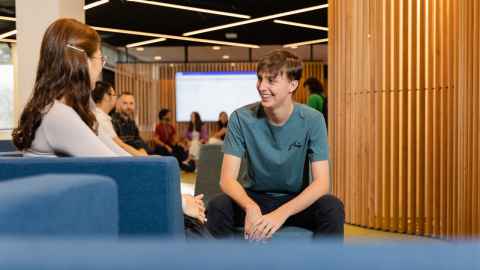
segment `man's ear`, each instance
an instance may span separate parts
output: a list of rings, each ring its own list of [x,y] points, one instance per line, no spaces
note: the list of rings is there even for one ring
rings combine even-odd
[[[299,82],[298,80],[292,80],[290,83],[290,88],[289,92],[292,93],[298,88]]]

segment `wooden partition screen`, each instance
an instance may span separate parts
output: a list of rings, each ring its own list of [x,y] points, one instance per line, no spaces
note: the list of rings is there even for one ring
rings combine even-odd
[[[469,236],[480,236],[480,158],[479,111],[480,101],[479,88],[480,67],[479,40],[480,0],[329,0],[329,89],[330,93],[329,134],[333,167],[334,191],[345,202],[347,222],[375,229],[446,238],[455,238]]]
[[[175,109],[176,104],[175,97],[175,76],[176,72],[199,72],[222,71],[256,71],[256,63],[246,62],[238,63],[197,63],[175,64],[118,64],[116,72],[116,87],[118,92],[128,91],[133,93],[136,99],[137,105],[137,113],[139,125],[143,135],[147,140],[151,135],[157,120],[157,116],[160,108],[169,108],[172,112],[172,116],[175,122]],[[323,64],[320,62],[306,62],[304,66],[303,79],[313,76],[323,81]],[[307,94],[303,87],[303,80],[301,80],[299,89],[294,94],[294,99],[298,102],[305,103],[307,98]],[[177,122],[177,130],[180,135],[183,134],[188,124],[183,122]],[[216,124],[208,121],[207,126],[211,135],[216,131]],[[222,102],[222,100],[229,98],[228,89],[225,89],[225,95],[211,102]]]

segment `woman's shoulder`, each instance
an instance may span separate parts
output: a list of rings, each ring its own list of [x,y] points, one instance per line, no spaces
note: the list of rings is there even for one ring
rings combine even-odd
[[[54,122],[59,123],[61,123],[67,125],[78,120],[81,120],[80,116],[77,114],[73,108],[59,101],[54,101],[54,103],[53,103],[45,114],[43,118],[42,123],[44,120],[46,124]]]

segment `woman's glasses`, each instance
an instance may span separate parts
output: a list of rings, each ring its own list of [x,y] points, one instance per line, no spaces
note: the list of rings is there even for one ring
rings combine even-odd
[[[107,56],[102,56],[104,55],[97,57],[93,57],[93,56],[89,58],[96,59],[100,59],[102,64],[102,68],[103,67],[106,65],[107,61]]]

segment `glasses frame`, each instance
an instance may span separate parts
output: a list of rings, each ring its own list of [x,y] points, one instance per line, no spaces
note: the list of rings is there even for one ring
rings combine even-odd
[[[102,64],[102,67],[105,67],[108,59],[107,56],[102,55],[98,57],[91,56],[93,57],[91,57],[89,58],[96,59],[100,59]]]

